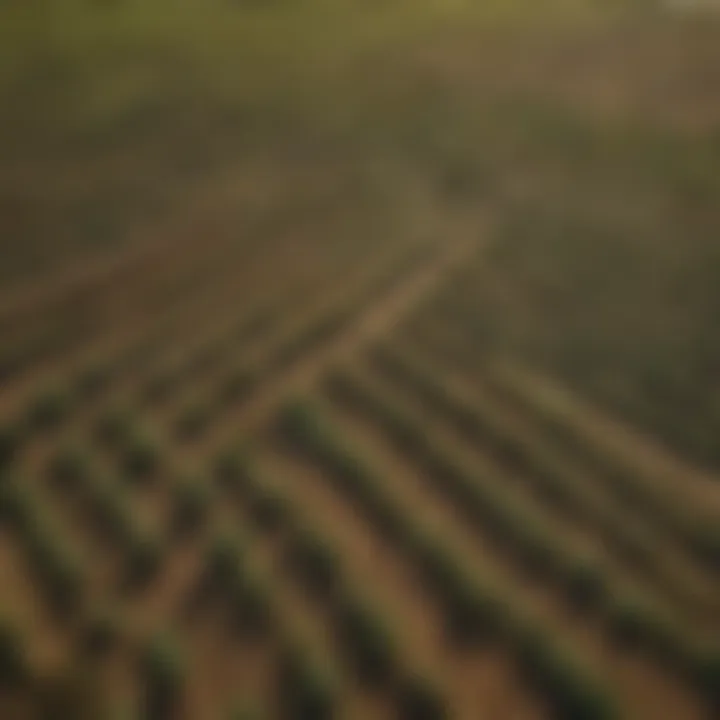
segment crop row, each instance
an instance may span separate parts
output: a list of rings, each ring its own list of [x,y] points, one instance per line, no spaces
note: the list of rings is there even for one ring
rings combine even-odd
[[[379,533],[408,559],[440,606],[449,637],[464,647],[483,645],[492,641],[504,643],[511,651],[521,673],[531,688],[545,696],[557,718],[602,718],[615,717],[614,701],[585,672],[538,629],[513,608],[508,599],[491,586],[482,584],[441,541],[431,538],[393,498],[386,483],[346,448],[346,444],[334,436],[312,405],[297,402],[286,407],[278,421],[277,432],[288,447],[323,467],[338,490],[356,504]]]
[[[612,548],[637,571],[662,588],[664,592],[685,607],[704,612],[715,612],[716,602],[696,591],[695,587],[681,584],[656,549],[650,536],[631,525],[608,504],[600,501],[594,493],[588,494],[574,473],[551,454],[546,453],[543,445],[525,437],[493,416],[489,410],[454,391],[418,362],[411,361],[398,352],[379,350],[372,355],[375,366],[393,382],[411,392],[436,413],[447,419],[460,434],[472,442],[490,450],[504,465],[518,472],[517,477],[531,484],[530,489],[559,513],[580,520],[599,534],[608,547]]]

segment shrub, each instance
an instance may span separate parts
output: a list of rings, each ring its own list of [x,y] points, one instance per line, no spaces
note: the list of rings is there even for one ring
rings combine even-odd
[[[649,626],[647,610],[634,602],[625,600],[620,600],[611,607],[609,616],[610,628],[613,638],[624,647],[636,647],[646,644]]]
[[[157,444],[151,437],[137,433],[129,442],[123,451],[122,462],[123,469],[128,478],[135,480],[143,480],[147,479],[155,473],[159,464],[159,458],[160,454]]]
[[[450,715],[447,702],[437,688],[426,677],[412,676],[402,682],[398,689],[398,700],[400,707],[400,714],[403,720],[442,720]]]
[[[0,687],[15,686],[21,683],[27,678],[28,668],[25,644],[17,627],[7,618],[0,618]]]
[[[71,403],[70,393],[64,388],[60,387],[55,387],[46,390],[36,398],[31,407],[29,418],[30,425],[35,428],[41,430],[47,430],[58,426],[69,412]]]
[[[147,646],[142,654],[140,666],[140,681],[143,688],[143,716],[155,720],[174,720],[179,714],[182,706],[186,674],[185,658],[173,638],[166,636],[157,636]]]
[[[338,621],[341,642],[345,647],[358,673],[363,680],[373,683],[385,683],[394,681],[397,671],[397,651],[394,639],[387,627],[382,623],[378,617],[365,607],[353,600],[347,598],[340,607]]]
[[[311,532],[306,530],[298,530],[294,535],[289,553],[289,560],[292,566],[299,574],[311,591],[326,594],[332,593],[336,588],[339,581],[339,565],[337,555],[329,545]]]
[[[58,540],[56,534],[48,530],[42,520],[35,520],[36,528],[32,530],[28,538],[29,549],[40,580],[53,611],[63,616],[75,613],[80,607],[84,595],[85,579],[80,560]]]
[[[329,720],[334,716],[337,703],[335,681],[326,668],[322,667],[305,651],[293,645],[282,649],[279,665],[279,682],[278,695],[281,699],[284,717],[288,720]]]
[[[184,479],[177,483],[174,488],[172,524],[175,532],[182,535],[195,531],[203,522],[206,517],[211,500],[210,486],[204,478]]]

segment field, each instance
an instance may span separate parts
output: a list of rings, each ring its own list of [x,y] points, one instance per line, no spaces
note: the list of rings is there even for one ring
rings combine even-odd
[[[185,0],[9,0],[0,11],[0,719],[81,719],[494,720],[713,720],[720,712],[720,345],[716,331],[720,294],[720,18],[708,4],[552,0],[541,8],[520,0],[486,2],[275,0],[269,3]]]

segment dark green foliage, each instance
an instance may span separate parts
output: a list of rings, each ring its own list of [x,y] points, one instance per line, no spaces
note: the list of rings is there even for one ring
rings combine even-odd
[[[447,702],[440,692],[430,681],[423,677],[413,676],[403,681],[398,689],[398,700],[400,707],[400,715],[403,720],[443,720],[450,716]]]
[[[152,476],[158,468],[160,456],[158,446],[151,437],[139,433],[131,438],[122,452],[122,466],[127,478],[134,480],[145,480]]]
[[[144,712],[142,716],[154,720],[173,720],[178,717],[182,707],[186,676],[186,667],[183,655],[175,641],[170,637],[158,636],[149,643],[142,654],[139,670],[139,680],[144,690],[143,695]]]
[[[173,509],[172,522],[174,531],[182,536],[194,531],[202,524],[206,517],[211,500],[211,491],[209,483],[205,478],[195,478],[180,480],[173,488]]]
[[[69,412],[71,404],[71,398],[69,393],[65,388],[58,387],[48,389],[38,396],[33,403],[29,412],[29,422],[31,426],[39,430],[48,430],[59,425]]]
[[[304,581],[307,587],[313,592],[324,594],[332,593],[337,587],[340,577],[338,558],[334,550],[323,540],[308,530],[299,529],[293,536],[288,559],[292,568]]]
[[[278,696],[281,700],[282,708],[282,717],[288,720],[330,720],[334,717],[337,704],[335,682],[326,669],[321,667],[307,652],[293,645],[284,648],[279,659]]]
[[[230,590],[238,577],[244,558],[244,551],[238,539],[225,533],[215,538],[206,552],[204,575],[205,582],[211,587],[226,590]]]
[[[16,686],[27,679],[28,670],[25,645],[18,629],[10,620],[3,617],[0,620],[0,688]]]
[[[397,673],[397,651],[394,639],[388,628],[381,622],[380,618],[366,607],[351,599],[346,599],[339,608],[338,615],[339,638],[361,678],[369,683],[393,683]]]
[[[4,469],[5,469],[12,463],[20,449],[22,442],[22,432],[20,426],[16,424],[5,424],[0,427],[0,477]]]
[[[694,678],[697,685],[705,698],[710,712],[713,717],[720,715],[720,648],[716,648],[700,654],[695,664],[693,671]]]
[[[514,647],[519,667],[530,687],[546,699],[553,712],[553,716],[561,720],[611,720],[617,717],[617,712],[610,697],[592,683],[576,665],[558,653],[554,648],[554,644],[539,634],[526,628],[520,628],[517,633]]]
[[[35,515],[31,520],[26,533],[26,545],[36,573],[52,610],[63,616],[75,613],[79,609],[84,597],[85,579],[81,562],[62,542],[57,533],[50,529],[49,524],[40,515]]]
[[[126,550],[127,554],[127,581],[132,586],[142,586],[150,582],[158,573],[162,564],[164,554],[162,545],[158,539],[152,535],[137,528],[131,531]]]
[[[574,607],[580,610],[596,609],[603,604],[607,596],[607,590],[603,573],[591,563],[583,561],[578,561],[566,569],[565,582],[566,594]]]
[[[265,585],[262,581],[247,570],[243,570],[236,579],[232,586],[231,593],[233,624],[238,631],[245,635],[257,636],[266,633],[271,627],[273,616],[272,601]]]
[[[647,639],[649,624],[648,611],[644,608],[631,602],[622,601],[617,603],[611,609],[610,620],[610,629],[615,640],[623,646],[639,648],[644,645]]]
[[[27,526],[31,519],[33,509],[32,504],[32,499],[22,482],[14,478],[6,478],[0,485],[0,522],[7,522],[15,528],[22,530]]]

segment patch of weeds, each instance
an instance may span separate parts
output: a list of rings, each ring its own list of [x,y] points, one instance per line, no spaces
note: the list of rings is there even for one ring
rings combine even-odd
[[[127,582],[132,587],[141,587],[146,585],[156,577],[161,568],[164,557],[164,549],[161,542],[152,534],[140,528],[135,527],[131,534],[126,548],[127,556]]]
[[[23,435],[21,427],[17,424],[12,424],[0,425],[0,473],[10,466],[19,452],[23,441]]]
[[[271,597],[266,584],[256,575],[244,568],[233,584],[231,592],[232,611],[234,627],[244,635],[258,636],[267,633],[271,628],[273,617],[273,609]]]
[[[116,406],[108,409],[103,412],[98,419],[95,426],[95,436],[100,443],[107,447],[116,447],[127,442],[131,436],[133,427],[133,419],[131,411],[127,407]]]

